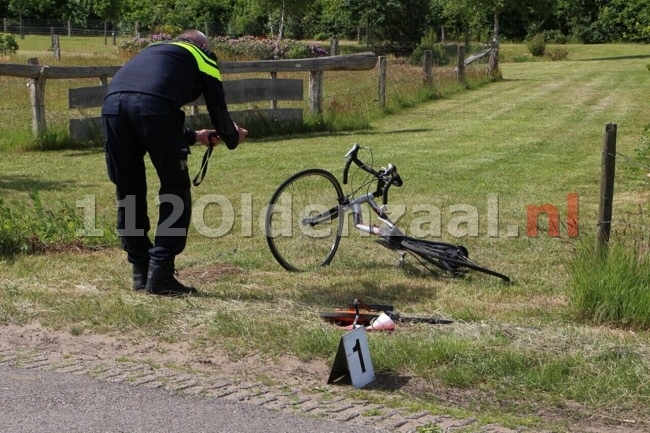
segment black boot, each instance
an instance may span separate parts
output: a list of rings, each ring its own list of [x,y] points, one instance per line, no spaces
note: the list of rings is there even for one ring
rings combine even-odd
[[[146,289],[147,293],[163,296],[171,296],[194,295],[198,293],[196,289],[188,287],[177,281],[174,275],[174,261],[157,262],[150,261],[149,266],[145,291]]]
[[[146,285],[148,270],[148,263],[143,264],[133,264],[133,290],[137,291],[144,290]]]

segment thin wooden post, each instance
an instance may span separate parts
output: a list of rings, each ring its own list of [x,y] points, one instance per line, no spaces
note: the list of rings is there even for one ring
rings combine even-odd
[[[465,47],[461,45],[458,48],[458,64],[457,68],[458,74],[458,81],[462,83],[466,83],[465,68]]]
[[[7,18],[3,18],[3,27],[4,33],[8,33],[8,20]]]
[[[608,123],[605,127],[602,150],[600,197],[598,217],[598,238],[597,249],[599,252],[605,250],[609,241],[610,235],[613,211],[613,201],[615,170],[617,124]]]
[[[379,56],[378,61],[379,59],[379,96],[378,94],[379,105],[384,108],[386,99],[386,80],[387,60],[387,56]]]
[[[339,54],[339,42],[335,35],[331,40],[330,45],[330,55],[333,56],[334,56]]]
[[[72,24],[71,19],[68,19],[67,25],[68,29],[68,36],[71,37],[72,35]]]
[[[497,38],[493,38],[491,45],[491,50],[488,62],[487,71],[487,76],[498,78],[500,75],[498,61],[498,56],[499,46]]]
[[[323,77],[323,71],[310,71],[309,80],[309,99],[310,111],[315,114],[319,114],[322,113],[322,99]]]
[[[107,46],[108,42],[108,36],[107,25],[107,21],[104,21],[104,45]]]
[[[54,37],[55,35],[55,31],[54,27],[50,27],[51,44],[51,48],[54,49],[55,45]]]
[[[28,85],[30,89],[30,99],[32,107],[32,126],[33,134],[37,137],[46,131],[45,103],[44,98],[45,94],[44,90],[48,71],[48,66],[43,66],[38,77],[29,81]],[[28,58],[28,64],[35,65],[39,65],[38,58]]]
[[[137,21],[135,21],[135,32],[134,36],[138,38],[139,38],[139,22]]]
[[[270,108],[273,109],[278,109],[277,100],[272,100],[270,104]],[[273,80],[277,80],[277,72],[270,72],[270,79]]]
[[[423,54],[423,75],[425,84],[431,85],[433,81],[432,64],[432,50],[425,50]]]
[[[54,57],[56,60],[60,60],[61,58],[61,51],[60,47],[59,36],[58,35],[54,35],[53,37],[54,45],[53,50],[54,48]]]

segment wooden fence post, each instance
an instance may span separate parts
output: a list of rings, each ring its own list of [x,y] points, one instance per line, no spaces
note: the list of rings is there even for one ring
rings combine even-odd
[[[607,243],[609,242],[613,211],[613,201],[615,170],[616,150],[616,141],[617,125],[610,123],[605,126],[602,150],[600,196],[598,219],[598,235],[597,252],[606,251]]]
[[[51,48],[54,49],[55,45],[54,37],[55,35],[55,31],[54,27],[50,27],[51,44]]]
[[[379,56],[379,93],[378,97],[380,107],[385,107],[386,97],[386,80],[387,60],[387,56]]]
[[[45,103],[44,98],[45,94],[44,89],[48,71],[48,66],[43,66],[38,77],[35,79],[30,80],[28,85],[30,89],[30,99],[32,107],[32,129],[35,136],[37,137],[46,131]],[[39,63],[37,58],[28,58],[28,64],[34,65],[38,65]]]
[[[320,114],[322,111],[322,98],[323,76],[323,71],[310,71],[309,80],[309,99],[310,111],[315,114]]]
[[[331,40],[330,45],[330,55],[333,56],[334,56],[339,54],[339,42],[335,35]]]
[[[465,47],[461,45],[459,45],[458,50],[458,64],[457,68],[458,72],[458,81],[462,83],[466,83],[465,68]]]
[[[72,26],[71,19],[68,19],[67,25],[68,29],[68,36],[71,37],[72,35]]]
[[[424,81],[426,85],[431,85],[433,80],[432,67],[432,50],[425,50],[423,54],[423,71]]]
[[[277,109],[277,100],[272,100],[270,104],[270,108],[273,109]],[[277,72],[270,72],[270,79],[273,80],[277,80]]]
[[[139,22],[137,21],[135,21],[135,32],[134,36],[137,38],[139,38],[140,37],[139,32]]]
[[[3,27],[4,33],[8,33],[8,22],[7,18],[3,18]]]
[[[53,38],[54,48],[53,46],[54,52],[54,57],[56,60],[60,60],[61,58],[61,51],[60,47],[59,36],[58,35],[54,35]]]

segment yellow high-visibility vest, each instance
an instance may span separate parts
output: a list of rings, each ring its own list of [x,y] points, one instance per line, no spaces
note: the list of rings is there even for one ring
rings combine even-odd
[[[175,45],[180,46],[188,50],[194,57],[197,62],[200,71],[217,79],[221,82],[221,74],[217,66],[217,62],[210,58],[201,50],[195,46],[189,43],[175,41],[170,43]]]

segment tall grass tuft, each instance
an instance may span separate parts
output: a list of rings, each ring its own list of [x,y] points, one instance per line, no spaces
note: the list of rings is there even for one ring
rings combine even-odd
[[[23,253],[37,253],[52,250],[59,250],[74,247],[78,248],[89,245],[108,244],[117,244],[117,234],[105,230],[104,236],[82,238],[78,236],[78,230],[83,229],[83,220],[70,205],[63,203],[59,209],[49,209],[44,207],[38,191],[31,191],[30,196],[30,203],[15,202],[7,203],[0,199],[0,255],[9,255]]]
[[[51,128],[38,135],[27,147],[27,150],[42,150],[46,151],[57,150],[76,150],[92,148],[101,148],[103,142],[100,130],[95,131],[91,139],[86,141],[76,141],[70,136],[69,132],[61,128]]]
[[[572,306],[580,319],[597,324],[636,328],[650,328],[650,261],[647,253],[638,251],[635,247],[627,246],[621,243],[612,243],[605,252],[596,252],[593,247],[580,246],[572,259],[567,265],[570,277],[568,284],[568,291]]]

